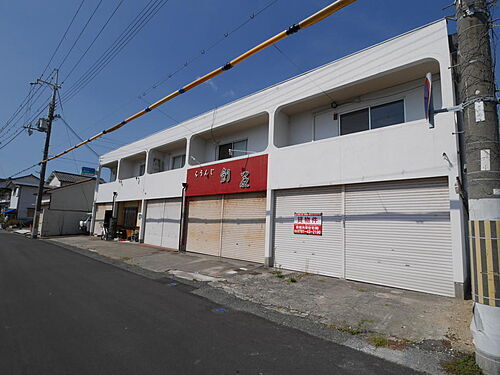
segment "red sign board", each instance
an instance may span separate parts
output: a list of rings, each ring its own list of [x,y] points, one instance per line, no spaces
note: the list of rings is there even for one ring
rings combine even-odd
[[[294,234],[318,235],[322,235],[322,213],[294,213]]]
[[[215,164],[205,165],[187,170],[187,177],[186,181],[188,186],[186,192],[186,196],[197,196],[264,191],[267,189],[267,178],[268,154],[235,160],[223,161]]]

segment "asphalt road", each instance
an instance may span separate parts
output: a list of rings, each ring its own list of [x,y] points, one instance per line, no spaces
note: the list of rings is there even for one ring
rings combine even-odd
[[[170,286],[137,275],[45,242],[30,240],[18,235],[0,232],[0,375],[28,374],[46,375],[67,374],[138,374],[414,374],[411,370],[371,356],[238,311],[215,312],[220,306],[190,293],[190,286]]]

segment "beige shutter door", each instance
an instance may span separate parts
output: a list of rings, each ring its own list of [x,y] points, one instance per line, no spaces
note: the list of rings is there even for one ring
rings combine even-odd
[[[347,185],[345,207],[346,217],[345,230],[346,278],[395,287],[450,296],[454,296],[454,287],[452,271],[452,253],[450,219],[449,192],[447,178],[437,178],[405,181]]]
[[[315,273],[338,277],[343,277],[343,249],[342,238],[343,234],[342,221],[342,197],[341,188],[337,186],[297,189],[276,191],[275,196],[274,248],[275,258],[275,266],[297,271]],[[294,215],[296,213],[323,213],[322,236],[314,235],[294,234]]]
[[[189,198],[188,209],[187,241],[186,246],[186,251],[206,254],[210,255],[219,256],[221,247],[221,234],[222,204],[221,196],[216,196]]]
[[[232,194],[224,195],[223,202],[223,213],[222,232],[221,255],[223,257],[236,259],[260,263],[264,263],[265,247],[265,224],[266,202],[266,196],[263,191],[258,193]]]

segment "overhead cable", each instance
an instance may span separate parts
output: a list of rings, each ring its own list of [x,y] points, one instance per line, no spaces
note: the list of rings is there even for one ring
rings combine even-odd
[[[104,30],[108,24],[122,4],[123,4],[124,0],[120,0],[112,12],[90,44],[78,60],[73,66],[69,72],[65,77],[63,80],[63,82],[68,79],[76,68],[80,63],[91,48]]]
[[[301,30],[311,26],[319,22],[345,7],[355,2],[357,0],[338,0],[307,18],[270,38],[249,50],[220,67],[197,79],[159,100],[151,105],[127,118],[121,122],[111,127],[68,149],[42,161],[45,162],[53,160],[70,152],[104,135],[115,131],[132,121],[142,116],[163,104],[188,91],[229,70],[242,62],[252,56],[283,39]]]
[[[68,90],[63,96],[63,101],[69,101],[84,88],[105,68],[138,33],[161,9],[169,0],[151,0],[117,38],[106,50],[92,66],[85,71],[80,77]]]

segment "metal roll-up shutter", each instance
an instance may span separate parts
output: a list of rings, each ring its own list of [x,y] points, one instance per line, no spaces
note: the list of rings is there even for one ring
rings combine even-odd
[[[221,255],[223,257],[243,260],[260,263],[264,263],[265,249],[265,225],[266,203],[266,196],[264,192],[259,193],[253,193],[225,195],[223,199],[223,213],[222,232]]]
[[[275,198],[274,243],[275,265],[287,269],[339,277],[343,277],[343,240],[342,215],[342,197],[341,188],[337,186],[327,187],[296,189],[276,191]],[[323,224],[322,235],[314,235],[294,234],[294,212],[306,213],[305,212],[323,213]]]
[[[450,296],[454,296],[454,287],[452,271],[452,253],[450,219],[449,191],[447,178],[437,178],[405,181],[347,185],[345,195],[345,232],[346,278],[395,287]]]
[[[145,224],[144,237],[144,243],[157,246],[162,246],[162,228],[163,224],[162,220],[164,212],[164,208],[165,204],[164,200],[154,200],[152,201],[148,201],[147,204]]]
[[[147,204],[145,229],[144,236],[144,243],[174,249],[178,248],[181,201],[178,197],[171,199],[165,199],[148,201]]]
[[[181,204],[181,198],[176,198],[174,199],[166,199],[165,202],[163,219],[162,238],[162,247],[174,249],[178,249],[179,235],[180,226]]]
[[[186,250],[190,252],[202,253],[210,255],[219,256],[221,247],[221,234],[222,204],[221,196],[210,196],[208,197],[203,197],[189,198],[188,209],[188,216],[187,235]]]

